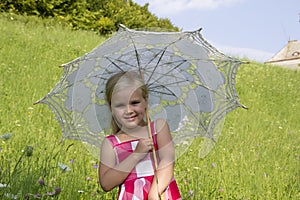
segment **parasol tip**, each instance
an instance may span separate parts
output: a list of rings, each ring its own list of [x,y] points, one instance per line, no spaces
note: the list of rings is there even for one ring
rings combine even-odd
[[[123,24],[119,24],[119,30],[128,30],[128,28]]]
[[[42,99],[38,100],[37,101],[33,103],[33,105],[40,104],[42,100]]]
[[[201,32],[203,28],[201,27],[197,29],[192,31],[184,31],[185,33],[194,34],[200,34],[200,32]]]
[[[199,32],[202,31],[203,28],[201,26],[200,28],[195,31]]]
[[[239,105],[244,109],[247,110],[250,109],[246,106],[242,104]]]

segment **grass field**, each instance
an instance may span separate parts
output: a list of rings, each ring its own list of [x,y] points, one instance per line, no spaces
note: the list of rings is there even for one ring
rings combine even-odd
[[[59,81],[63,69],[58,66],[84,54],[100,44],[104,39],[92,32],[82,31],[71,31],[63,25],[51,20],[41,20],[34,17],[23,17],[1,14],[0,19],[0,163],[0,199],[116,199],[116,190],[106,193],[101,190],[97,182],[97,167],[98,160],[90,155],[80,142],[74,141],[67,141],[60,144],[61,130],[50,109],[45,105],[32,105],[44,95]],[[241,66],[237,76],[237,91],[243,104],[247,106],[249,110],[237,109],[227,115],[222,134],[217,144],[211,153],[202,159],[198,158],[198,153],[200,141],[195,141],[185,154],[176,161],[175,174],[183,199],[286,199],[300,199],[300,75],[300,71],[296,71],[252,62]]]

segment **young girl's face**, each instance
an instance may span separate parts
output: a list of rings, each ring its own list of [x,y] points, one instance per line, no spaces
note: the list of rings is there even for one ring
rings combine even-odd
[[[128,130],[137,128],[139,126],[144,126],[145,123],[144,118],[147,102],[144,98],[142,94],[142,90],[138,89],[130,88],[131,89],[122,90],[114,93],[111,100],[111,110],[114,117],[117,123],[123,131],[124,130]]]

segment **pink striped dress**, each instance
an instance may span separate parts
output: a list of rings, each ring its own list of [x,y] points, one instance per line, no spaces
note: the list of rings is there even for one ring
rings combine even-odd
[[[118,200],[146,200],[148,197],[148,192],[149,192],[154,175],[155,170],[153,158],[151,152],[149,152],[144,159],[140,161],[130,173],[126,179],[119,187]],[[122,162],[125,159],[135,150],[138,140],[134,140],[122,142],[121,143],[115,135],[111,135],[106,137],[111,143],[116,154],[117,162],[118,163]],[[171,181],[164,194],[164,200],[181,200],[180,193],[175,180],[174,177]],[[154,126],[154,122],[152,122],[151,127],[154,143],[155,150],[157,150],[156,133]]]

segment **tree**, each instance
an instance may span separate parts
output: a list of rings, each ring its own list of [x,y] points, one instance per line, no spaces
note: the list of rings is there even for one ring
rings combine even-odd
[[[160,19],[148,11],[149,4],[141,6],[131,0],[2,0],[0,4],[0,12],[11,12],[23,15],[34,15],[45,18],[49,17],[53,17],[67,22],[72,28],[77,29],[93,30],[98,32],[101,34],[108,34],[117,30],[120,24],[123,24],[130,28],[151,28],[153,27],[165,29],[171,31],[179,31],[178,27],[173,26],[169,19]]]

